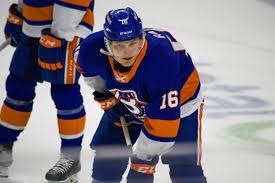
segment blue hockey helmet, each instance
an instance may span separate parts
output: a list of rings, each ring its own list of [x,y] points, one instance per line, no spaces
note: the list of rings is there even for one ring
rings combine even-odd
[[[136,12],[131,9],[131,8],[127,7],[126,9],[121,9],[113,10],[109,11],[105,18],[104,29],[104,34],[107,39],[111,41],[125,41],[137,38],[143,34],[142,24],[141,19],[137,16]]]

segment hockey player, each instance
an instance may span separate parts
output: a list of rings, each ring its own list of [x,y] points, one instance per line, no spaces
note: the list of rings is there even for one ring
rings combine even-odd
[[[131,159],[131,166],[127,179],[128,183],[139,182],[153,182],[153,174],[160,155],[163,163],[169,164],[171,181],[179,183],[207,183],[201,165],[201,125],[203,101],[199,76],[190,56],[181,44],[169,32],[158,29],[143,29],[141,20],[131,8],[111,10],[105,18],[104,30],[94,33],[85,39],[74,51],[74,57],[77,62],[77,68],[83,75],[88,84],[95,89],[94,96],[96,101],[100,102],[104,113],[90,145],[96,150],[96,155],[94,160],[92,177],[94,183],[101,182],[120,182],[128,163],[128,157],[116,156],[114,152],[127,153],[125,148],[121,146],[125,141],[119,120],[119,116],[125,116],[131,139],[134,144],[134,150]],[[99,76],[102,80],[102,85],[95,88],[92,81]],[[105,145],[119,145],[115,151],[111,149],[109,153]],[[115,158],[104,158],[107,154],[112,154]]]
[[[74,0],[19,0],[19,4],[12,4],[9,9],[9,14],[4,32],[7,38],[11,38],[11,45],[16,47],[10,66],[10,73],[7,78],[6,83],[7,96],[2,106],[0,116],[0,176],[4,177],[8,177],[8,168],[11,164],[13,160],[12,155],[12,147],[18,136],[25,128],[31,115],[35,93],[35,88],[38,83],[45,81],[51,83],[51,96],[57,110],[57,119],[61,141],[61,151],[59,161],[46,174],[46,179],[50,181],[67,181],[75,174],[80,171],[80,153],[86,116],[83,104],[83,100],[78,82],[80,73],[76,71],[73,61],[72,52],[81,39],[86,37],[92,33],[94,21],[93,11],[94,1],[90,0],[72,1]]]

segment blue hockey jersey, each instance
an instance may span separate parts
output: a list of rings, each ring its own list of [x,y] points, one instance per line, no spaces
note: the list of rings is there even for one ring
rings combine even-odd
[[[125,73],[121,73],[114,67],[114,59],[110,56],[101,53],[99,49],[106,49],[104,42],[104,32],[100,31],[92,34],[83,41],[75,50],[75,57],[79,71],[86,77],[90,77],[99,76],[105,80],[107,89],[119,100],[140,120],[145,123],[138,141],[144,149],[149,145],[155,149],[147,153],[155,154],[159,154],[166,151],[172,145],[176,138],[180,122],[180,118],[187,116],[195,111],[202,102],[202,98],[200,92],[200,80],[197,71],[192,62],[192,60],[182,45],[169,32],[158,29],[145,29],[145,43],[130,71]],[[163,144],[170,144],[166,146]]]

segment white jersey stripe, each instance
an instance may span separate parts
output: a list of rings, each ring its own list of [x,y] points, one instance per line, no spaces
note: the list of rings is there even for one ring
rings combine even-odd
[[[5,127],[13,130],[24,130],[25,126],[15,126],[7,123],[1,120],[0,119],[0,124]]]

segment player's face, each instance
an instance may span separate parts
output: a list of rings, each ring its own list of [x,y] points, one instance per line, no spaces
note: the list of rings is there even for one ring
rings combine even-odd
[[[116,59],[122,66],[129,67],[133,65],[141,49],[141,45],[142,41],[140,38],[137,38],[132,40],[126,41],[120,41],[122,42],[112,41],[110,48],[112,52]]]

